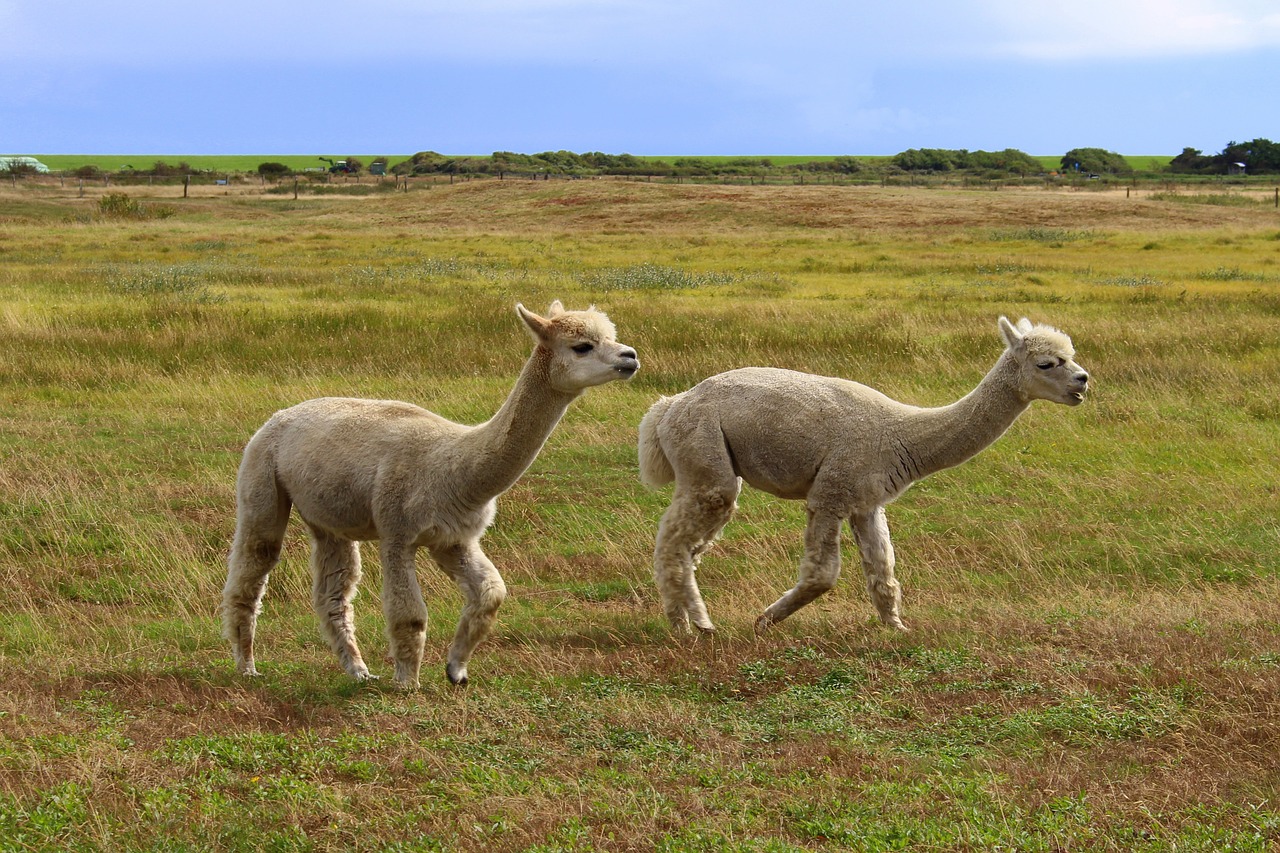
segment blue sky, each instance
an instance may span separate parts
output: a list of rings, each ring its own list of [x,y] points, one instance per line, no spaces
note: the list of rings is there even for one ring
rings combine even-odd
[[[499,149],[529,153],[559,149],[645,155],[880,155],[915,148],[1015,149],[1054,156],[1075,147],[1100,147],[1126,154],[1176,154],[1188,145],[1215,154],[1231,140],[1280,139],[1280,3],[1275,0],[1078,0],[1062,4],[1024,0],[899,0],[895,2],[712,0],[387,0],[288,2],[233,0],[162,3],[139,0],[0,0],[0,153],[287,154],[488,154]]]

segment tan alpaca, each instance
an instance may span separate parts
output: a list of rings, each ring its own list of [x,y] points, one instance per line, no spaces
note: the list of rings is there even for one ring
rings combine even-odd
[[[566,311],[557,300],[544,318],[519,305],[515,307],[537,344],[508,399],[490,420],[478,426],[463,426],[405,402],[340,398],[317,398],[278,412],[252,437],[244,452],[237,482],[237,524],[223,596],[224,637],[231,642],[238,672],[256,676],[253,648],[256,621],[269,573],[278,561],[291,507],[295,507],[312,535],[313,601],[326,638],[348,673],[359,680],[372,678],[357,646],[351,605],[361,574],[358,542],[378,539],[384,577],[382,599],[397,685],[417,687],[423,653],[427,613],[415,572],[415,552],[422,545],[460,588],[465,601],[445,672],[454,684],[467,683],[467,663],[475,647],[488,635],[506,591],[501,577],[478,543],[496,513],[495,498],[513,485],[533,461],[571,402],[589,387],[631,377],[640,368],[635,350],[616,341],[614,325],[598,310]]]
[[[851,381],[771,368],[746,368],[715,375],[682,394],[659,400],[642,419],[639,438],[640,479],[653,488],[675,481],[673,500],[660,521],[654,556],[655,576],[667,617],[677,631],[714,630],[695,580],[696,564],[732,515],[742,481],[779,497],[807,501],[808,520],[798,582],[756,620],[757,631],[783,619],[833,587],[840,572],[840,526],[848,518],[858,546],[870,595],[882,623],[902,631],[900,587],[894,575],[894,558],[884,508],[919,478],[964,462],[999,438],[1032,401],[1039,399],[1075,406],[1083,401],[1090,377],[1075,361],[1071,339],[1055,329],[1021,320],[1016,327],[1002,316],[998,326],[1007,348],[976,389],[955,403],[939,408],[920,408],[897,402],[873,389]]]

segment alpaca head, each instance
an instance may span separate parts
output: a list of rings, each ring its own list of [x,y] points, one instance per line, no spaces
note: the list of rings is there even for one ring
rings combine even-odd
[[[1034,325],[1024,317],[1015,325],[1002,315],[999,319],[1000,332],[1008,348],[1007,353],[1017,366],[1019,388],[1026,401],[1041,399],[1073,406],[1082,402],[1089,386],[1089,374],[1074,361],[1075,352],[1070,338],[1059,330],[1046,325]]]
[[[517,304],[516,309],[540,348],[548,353],[547,378],[553,388],[564,393],[578,393],[590,387],[621,379],[630,379],[640,367],[636,351],[615,339],[615,327],[605,314],[592,308],[582,311],[566,311],[558,300],[552,303],[545,318]]]

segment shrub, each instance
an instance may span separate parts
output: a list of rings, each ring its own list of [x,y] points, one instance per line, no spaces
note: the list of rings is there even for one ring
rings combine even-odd
[[[117,192],[108,194],[99,199],[98,208],[101,215],[108,218],[125,219],[164,219],[173,216],[176,211],[172,207],[164,205],[145,205],[141,203],[124,193]]]
[[[290,174],[291,169],[284,164],[276,162],[263,162],[258,165],[257,170],[259,174],[265,177],[274,178],[281,177]]]
[[[1060,160],[1062,171],[1067,172],[1078,172],[1092,174],[1115,174],[1128,173],[1132,170],[1123,155],[1098,148],[1079,148],[1068,151]]]

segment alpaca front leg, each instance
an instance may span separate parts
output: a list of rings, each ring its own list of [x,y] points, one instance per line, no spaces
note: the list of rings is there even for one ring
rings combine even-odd
[[[787,617],[834,587],[840,572],[840,544],[839,539],[841,519],[835,515],[809,509],[805,536],[805,551],[800,564],[798,581],[796,585],[766,609],[756,622],[755,629],[761,631]]]
[[[424,649],[427,620],[427,611],[416,575],[414,558],[415,546],[384,541],[381,548],[383,567],[383,609],[391,656],[394,663],[394,681],[397,687],[415,689],[420,686],[419,676]]]
[[[313,605],[320,619],[322,633],[347,673],[357,680],[377,679],[370,674],[357,645],[352,604],[362,574],[358,542],[335,537],[313,528],[311,534],[313,547],[311,565],[313,581]]]
[[[880,507],[871,512],[853,515],[850,521],[859,549],[869,594],[883,624],[896,630],[908,631],[901,619],[901,587],[894,574],[895,558],[884,508]]]
[[[506,596],[506,586],[497,570],[476,543],[431,551],[443,569],[457,582],[464,597],[464,604],[457,629],[449,651],[446,674],[452,684],[463,686],[468,683],[467,665],[476,647],[490,634],[498,610]]]

